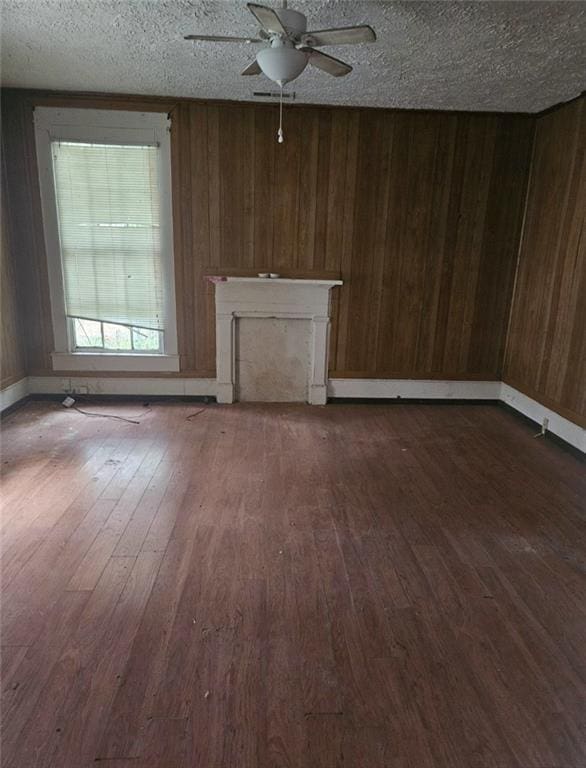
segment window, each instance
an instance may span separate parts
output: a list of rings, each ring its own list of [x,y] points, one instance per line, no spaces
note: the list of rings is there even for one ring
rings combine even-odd
[[[73,323],[72,333],[74,338],[76,351],[117,351],[147,353],[162,353],[162,332],[157,330],[135,326],[107,323],[75,317],[71,319]]]
[[[54,368],[66,370],[178,370],[173,271],[170,187],[170,155],[167,117],[161,114],[36,108],[35,123],[55,337]]]

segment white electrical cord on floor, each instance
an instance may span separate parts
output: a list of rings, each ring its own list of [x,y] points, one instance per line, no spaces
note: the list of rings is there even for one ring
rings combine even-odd
[[[284,138],[282,126],[283,102],[283,86],[281,82],[280,86],[280,90],[279,113],[279,127],[277,135],[279,144],[284,142]]]

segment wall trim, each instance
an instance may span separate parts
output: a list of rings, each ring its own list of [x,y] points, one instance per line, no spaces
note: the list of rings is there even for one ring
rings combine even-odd
[[[131,377],[59,376],[30,376],[28,382],[28,389],[30,394],[61,394],[76,393],[84,395],[120,395],[205,396],[214,397],[216,393],[216,379],[157,377]]]
[[[545,417],[549,420],[547,430],[586,455],[586,429],[578,425],[507,384],[499,381],[398,380],[364,379],[329,379],[328,393],[330,397],[350,398],[472,400],[499,400],[541,426]],[[112,377],[74,376],[70,377],[50,376],[32,376],[20,380],[0,391],[0,411],[6,410],[30,394],[65,394],[73,392],[85,395],[209,396],[216,397],[216,380],[211,378],[131,377]]]
[[[67,315],[64,288],[64,270],[62,261],[52,148],[50,142],[61,140],[86,141],[158,145],[157,159],[159,174],[161,264],[164,299],[164,350],[167,355],[177,355],[177,321],[173,248],[173,221],[171,168],[170,117],[160,112],[111,110],[106,109],[33,106],[33,117],[42,221],[48,272],[48,280],[55,353],[70,353],[72,344],[70,324]],[[65,356],[61,362],[53,357],[53,369],[59,371],[58,364],[64,365],[64,370],[70,370],[73,363]],[[146,368],[143,370],[179,370],[175,366],[168,368]],[[100,371],[99,363],[92,367]],[[110,370],[120,370],[115,366]]]
[[[357,398],[420,399],[447,399],[498,400],[500,396],[500,381],[435,380],[412,379],[329,379],[328,391],[329,397]]]
[[[28,377],[23,377],[23,378],[1,390],[0,391],[0,413],[11,407],[21,400],[27,397],[28,393]]]
[[[98,353],[76,352],[71,353],[51,352],[53,368],[56,371],[65,371],[144,372],[179,372],[180,368],[179,355],[161,354],[145,354],[135,353],[131,354],[102,352]]]
[[[549,419],[547,430],[581,452],[586,454],[586,429],[578,425],[507,384],[501,382],[499,399],[504,403],[525,416],[538,425],[542,425],[545,418]]]

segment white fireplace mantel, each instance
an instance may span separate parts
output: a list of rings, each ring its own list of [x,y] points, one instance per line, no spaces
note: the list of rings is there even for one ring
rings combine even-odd
[[[341,280],[319,280],[305,279],[228,277],[212,279],[216,285],[216,363],[217,369],[216,396],[219,403],[233,403],[236,397],[237,378],[235,348],[236,319],[244,317],[255,318],[284,318],[309,320],[311,324],[311,356],[308,374],[308,402],[312,404],[325,404],[327,400],[328,348],[330,317],[330,292],[332,287],[343,284]]]

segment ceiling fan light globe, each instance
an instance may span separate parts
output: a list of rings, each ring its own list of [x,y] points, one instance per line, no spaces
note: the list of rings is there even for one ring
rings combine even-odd
[[[308,61],[308,57],[306,53],[297,49],[288,47],[278,47],[276,48],[267,48],[258,52],[257,57],[257,61],[263,73],[270,79],[280,85],[283,85],[295,79],[302,73],[306,66]]]

